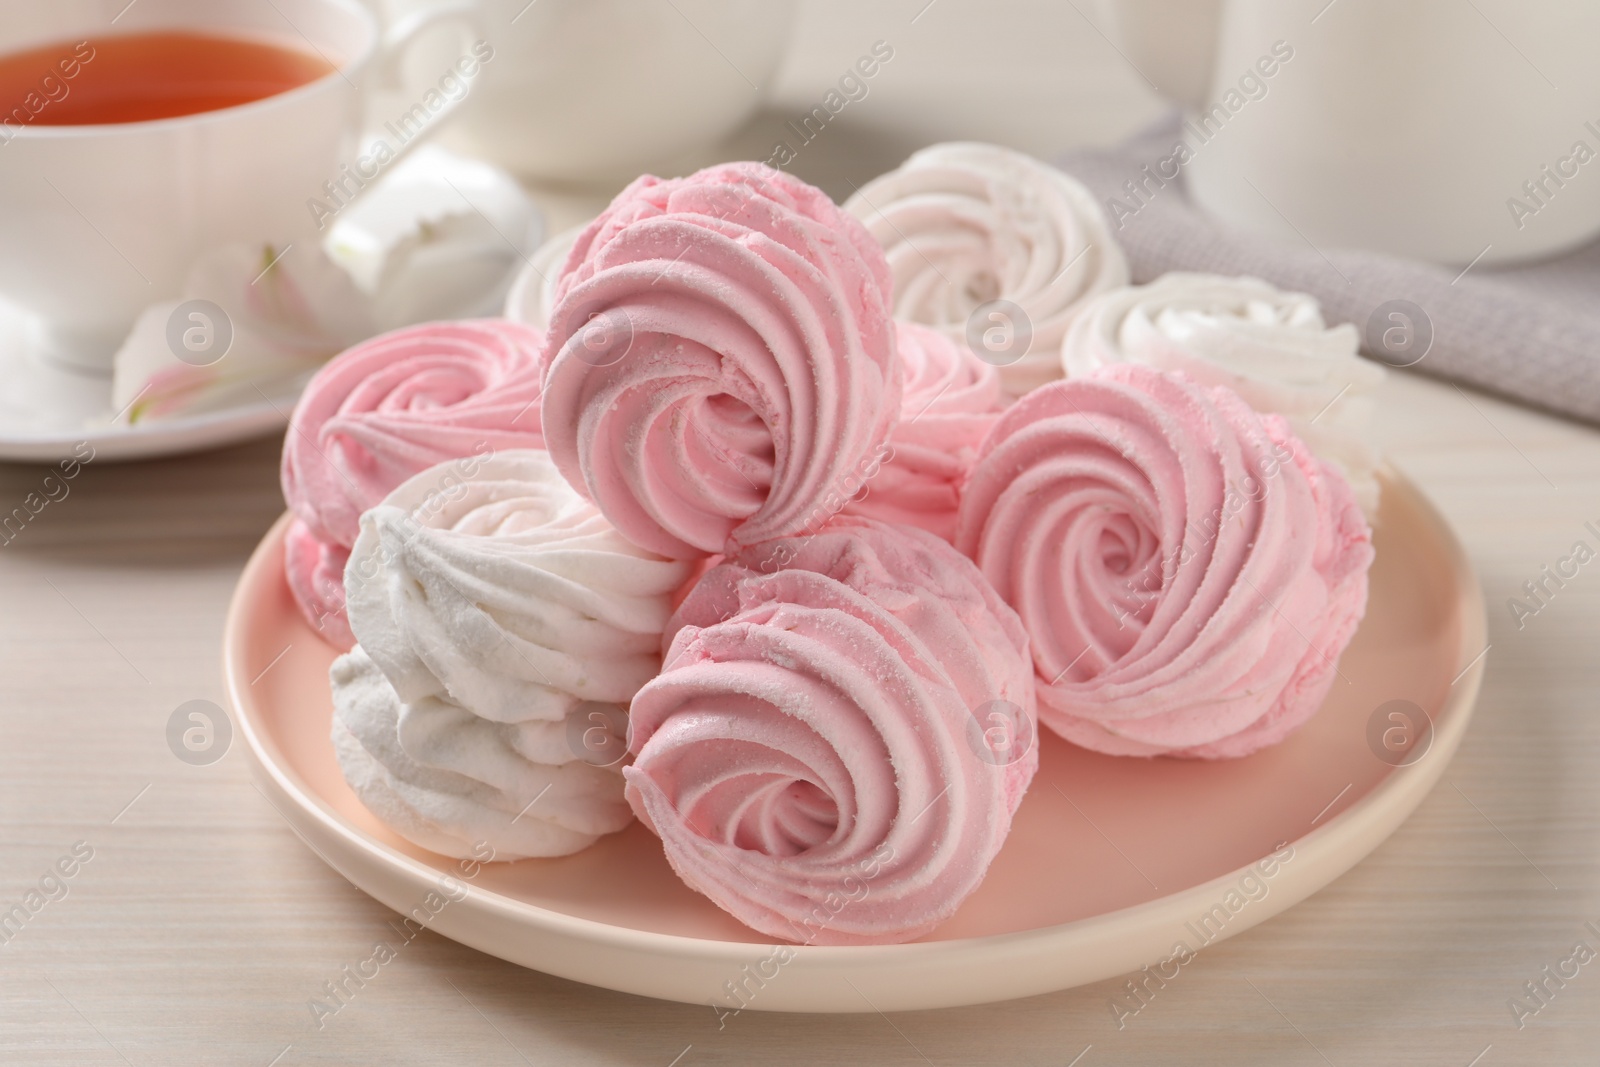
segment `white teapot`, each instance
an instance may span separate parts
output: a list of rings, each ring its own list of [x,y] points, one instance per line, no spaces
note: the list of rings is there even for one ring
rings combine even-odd
[[[1459,266],[1530,259],[1560,252],[1600,235],[1600,66],[1591,54],[1600,36],[1600,4],[1562,0],[1100,0],[1123,54],[1152,84],[1186,109],[1182,169],[1194,198],[1203,208],[1246,229],[1319,248],[1364,248]]]

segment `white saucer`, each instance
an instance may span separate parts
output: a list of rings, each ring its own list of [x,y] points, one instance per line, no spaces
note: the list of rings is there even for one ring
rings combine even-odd
[[[0,302],[0,461],[51,462],[83,454],[74,451],[87,442],[96,462],[138,459],[200,451],[264,436],[285,426],[296,402],[298,391],[269,396],[252,403],[132,426],[115,421],[119,413],[111,409],[111,377],[76,371],[40,359],[33,321],[13,307]]]

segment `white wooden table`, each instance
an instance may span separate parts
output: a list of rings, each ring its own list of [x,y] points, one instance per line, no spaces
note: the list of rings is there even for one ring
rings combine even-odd
[[[90,464],[0,555],[0,914],[35,890],[42,905],[0,949],[0,1063],[73,1065],[520,1064],[1082,1064],[1594,1064],[1600,1055],[1600,961],[1580,968],[1520,1030],[1507,1002],[1585,940],[1599,952],[1600,845],[1600,569],[1586,568],[1519,631],[1505,602],[1600,519],[1600,432],[1414,376],[1396,374],[1381,395],[1378,432],[1393,461],[1419,482],[1456,526],[1480,572],[1490,605],[1492,650],[1476,720],[1442,785],[1372,858],[1291,912],[1207,951],[1119,1031],[1109,1006],[1118,981],[1008,1004],[886,1017],[741,1015],[719,1030],[713,1011],[596,990],[517,968],[425,932],[319,1030],[308,1005],[345,966],[369,956],[392,914],[344,882],[297,840],[254,787],[241,744],[212,766],[190,766],[174,757],[164,734],[172,710],[192,698],[223,702],[218,649],[225,605],[245,557],[281,510],[275,440],[184,459],[130,465]],[[773,121],[896,25],[904,85],[885,81],[808,176],[859,180],[892,163],[907,145],[948,136],[988,136],[1045,154],[1129,128],[1156,106],[1071,6],[1021,3],[978,6],[943,0],[909,23],[923,2],[834,3],[810,5]],[[40,486],[43,468],[0,465],[0,513]],[[548,199],[559,221],[579,216],[591,199]]]

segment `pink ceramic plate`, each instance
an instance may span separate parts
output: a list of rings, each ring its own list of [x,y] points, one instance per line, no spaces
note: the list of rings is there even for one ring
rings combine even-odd
[[[225,667],[232,703],[268,796],[310,847],[358,887],[401,913],[415,914],[444,936],[524,966],[617,990],[726,1008],[830,1012],[922,1009],[1016,998],[1103,979],[1171,958],[1178,941],[1191,949],[1240,932],[1304,899],[1358,862],[1402,822],[1437,780],[1465,731],[1484,666],[1485,616],[1478,584],[1448,526],[1410,483],[1392,473],[1386,479],[1368,615],[1340,663],[1340,677],[1319,715],[1285,744],[1238,761],[1125,760],[1092,754],[1045,736],[1039,774],[984,885],[948,923],[917,943],[876,947],[796,947],[782,953],[683,885],[670,870],[655,839],[638,824],[572,857],[469,868],[413,846],[386,829],[358,801],[340,776],[331,743],[328,668],[336,654],[304,623],[291,601],[282,570],[283,520],[264,539],[242,575],[227,621]],[[1277,861],[1260,863],[1282,841]]]

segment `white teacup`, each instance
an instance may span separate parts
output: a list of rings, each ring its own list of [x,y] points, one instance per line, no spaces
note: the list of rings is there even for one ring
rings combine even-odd
[[[99,125],[14,125],[0,130],[0,296],[39,317],[44,328],[42,352],[49,359],[102,373],[139,312],[151,303],[176,297],[192,262],[207,249],[234,242],[260,243],[281,252],[296,243],[315,244],[319,221],[307,202],[327,196],[323,183],[342,179],[341,165],[356,158],[363,122],[362,85],[382,69],[385,73],[420,25],[408,23],[381,43],[375,18],[355,0],[138,0],[53,0],[48,4],[11,5],[0,27],[0,53],[125,33],[178,30],[248,37],[320,54],[337,69],[298,88],[248,104],[159,120]]]
[[[1192,159],[1182,164],[1196,201],[1217,216],[1288,242],[1378,250],[1453,265],[1504,263],[1558,253],[1600,235],[1600,105],[1600,67],[1590,54],[1600,33],[1600,5],[1556,0],[1102,0],[1124,52],[1135,66],[1190,113],[1187,139]]]

